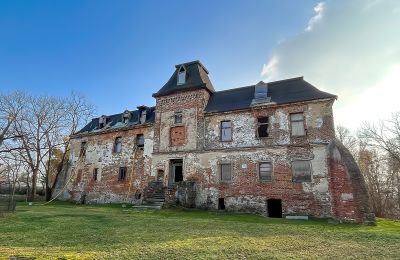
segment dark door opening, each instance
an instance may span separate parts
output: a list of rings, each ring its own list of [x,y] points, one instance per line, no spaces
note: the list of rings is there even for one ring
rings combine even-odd
[[[268,199],[267,202],[268,216],[272,218],[282,218],[282,201],[279,199]]]
[[[179,160],[171,160],[171,179],[172,183],[180,182],[183,181],[183,162],[180,158]]]
[[[225,207],[224,198],[219,198],[218,203],[218,209],[221,210],[225,210]]]

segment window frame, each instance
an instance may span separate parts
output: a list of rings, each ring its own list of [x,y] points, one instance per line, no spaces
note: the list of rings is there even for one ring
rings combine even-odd
[[[121,153],[122,151],[122,138],[121,136],[117,136],[114,141],[113,152],[114,153]],[[120,146],[119,151],[117,151],[117,144],[121,145]],[[116,141],[119,140],[119,142]]]
[[[82,141],[81,143],[79,155],[79,158],[84,157],[86,156],[87,144],[87,142],[86,141]]]
[[[137,134],[136,136],[135,143],[136,147],[142,150],[144,149],[145,140],[144,135],[145,134]],[[143,140],[143,144],[140,144],[139,146],[139,136],[142,136]]]
[[[186,76],[187,72],[185,67],[183,66],[181,66],[178,71],[177,76],[177,85],[184,85],[186,82]],[[183,82],[180,81],[180,77],[183,73]],[[180,70],[184,69],[183,70],[183,71]]]
[[[174,115],[174,124],[177,125],[182,125],[183,123],[183,113],[181,112],[175,112]],[[177,122],[177,118],[179,118],[180,116],[180,122]]]
[[[121,167],[119,167],[118,177],[118,181],[122,182],[126,181],[127,175],[127,167],[123,166]],[[122,176],[122,169],[124,173],[123,175],[123,178],[121,178]]]
[[[296,113],[291,113],[289,114],[290,126],[290,135],[293,137],[302,137],[307,135],[304,112],[294,112]],[[299,123],[297,122],[302,122],[303,135],[294,135],[293,132],[293,123]],[[302,120],[292,120],[292,116],[298,114],[302,116]]]
[[[220,121],[220,141],[223,142],[232,142],[233,138],[233,124],[231,120],[224,120]],[[227,127],[223,127],[223,123],[227,123],[228,121],[230,124],[230,139],[228,140],[223,140],[223,129],[228,129]]]
[[[266,138],[270,138],[270,117],[268,116],[261,116],[256,118],[257,120],[256,134],[257,138],[261,139]],[[262,125],[267,125],[267,136],[260,136],[259,134],[259,130],[260,126],[264,126]],[[260,123],[259,120],[261,118],[267,118],[267,121],[269,122],[264,123]]]
[[[218,181],[221,183],[231,183],[233,180],[233,164],[230,162],[220,162],[218,165]],[[224,165],[229,165],[230,169],[230,180],[226,180],[222,179],[223,175],[222,168]]]
[[[273,165],[272,161],[261,161],[257,163],[257,169],[258,181],[261,182],[268,182],[268,183],[273,181]],[[261,179],[261,164],[267,164],[267,162],[270,166],[270,180]]]
[[[292,180],[293,183],[311,183],[313,181],[312,164],[311,160],[307,159],[295,159],[291,161]],[[308,162],[309,168],[309,180],[296,180],[295,178],[295,174],[294,163],[296,163],[297,162]]]

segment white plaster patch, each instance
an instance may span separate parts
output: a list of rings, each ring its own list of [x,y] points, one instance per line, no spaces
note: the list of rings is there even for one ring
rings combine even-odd
[[[341,195],[341,199],[344,201],[349,201],[353,200],[353,194],[351,193],[342,193]]]

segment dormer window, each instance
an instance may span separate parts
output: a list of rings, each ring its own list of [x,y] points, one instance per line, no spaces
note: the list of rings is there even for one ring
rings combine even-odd
[[[123,123],[127,124],[129,121],[131,117],[131,113],[127,110],[123,113]]]
[[[105,127],[107,123],[107,117],[103,115],[103,117],[102,115],[99,119],[99,127],[100,129]]]
[[[186,68],[185,70],[184,66],[181,66],[178,72],[178,76],[177,83],[179,85],[185,84],[186,82]]]

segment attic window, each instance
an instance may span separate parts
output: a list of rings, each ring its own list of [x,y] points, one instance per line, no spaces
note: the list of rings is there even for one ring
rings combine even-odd
[[[100,129],[105,127],[107,123],[107,117],[105,116],[101,116],[99,119],[99,127]]]
[[[131,113],[130,112],[126,110],[123,115],[123,123],[127,124],[129,121],[131,117]]]
[[[178,72],[178,76],[177,83],[179,85],[185,84],[186,80],[186,71],[184,67],[182,66],[181,66]]]
[[[146,109],[142,110],[140,112],[140,123],[143,124],[147,121],[146,120],[147,113]]]

